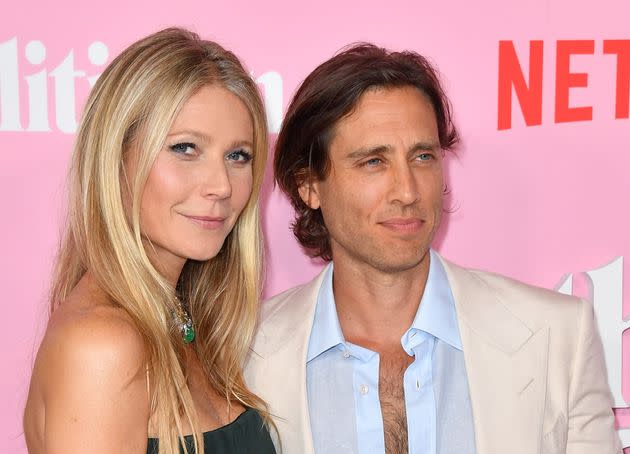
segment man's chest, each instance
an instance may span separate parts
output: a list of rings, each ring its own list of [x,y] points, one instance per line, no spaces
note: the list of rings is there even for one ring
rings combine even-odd
[[[408,356],[402,349],[399,351],[385,352],[380,355],[378,384],[379,397],[383,426],[385,448],[386,454],[408,453],[408,429],[405,396],[405,373],[415,358]]]

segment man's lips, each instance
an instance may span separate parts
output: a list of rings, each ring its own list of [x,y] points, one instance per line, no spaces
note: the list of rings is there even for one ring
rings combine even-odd
[[[391,218],[380,222],[381,225],[389,229],[400,232],[413,232],[417,231],[421,229],[425,221],[419,218]]]
[[[201,216],[189,215],[183,214],[183,216],[205,229],[214,229],[219,228],[223,226],[225,222],[226,217]]]

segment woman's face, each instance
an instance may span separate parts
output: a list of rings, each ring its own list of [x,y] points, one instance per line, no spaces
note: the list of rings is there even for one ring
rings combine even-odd
[[[171,280],[176,281],[187,258],[202,261],[215,257],[249,199],[252,188],[253,126],[249,111],[239,98],[224,88],[212,85],[204,87],[186,101],[168,132],[164,148],[160,151],[150,172],[141,198],[140,217],[140,227],[147,252],[157,268]]]

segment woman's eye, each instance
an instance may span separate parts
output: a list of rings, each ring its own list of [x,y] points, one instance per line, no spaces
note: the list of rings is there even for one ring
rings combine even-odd
[[[194,153],[196,149],[196,145],[193,143],[181,142],[183,143],[178,143],[170,146],[170,149],[174,152],[179,154],[190,155],[194,154]]]
[[[243,149],[233,151],[226,156],[226,159],[237,162],[244,163],[251,161],[252,157],[251,153]]]

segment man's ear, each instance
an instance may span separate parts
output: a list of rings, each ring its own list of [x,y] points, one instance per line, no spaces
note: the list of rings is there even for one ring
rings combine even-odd
[[[320,209],[320,200],[318,192],[318,181],[311,177],[304,177],[298,185],[298,191],[301,198],[304,203],[313,210]]]

